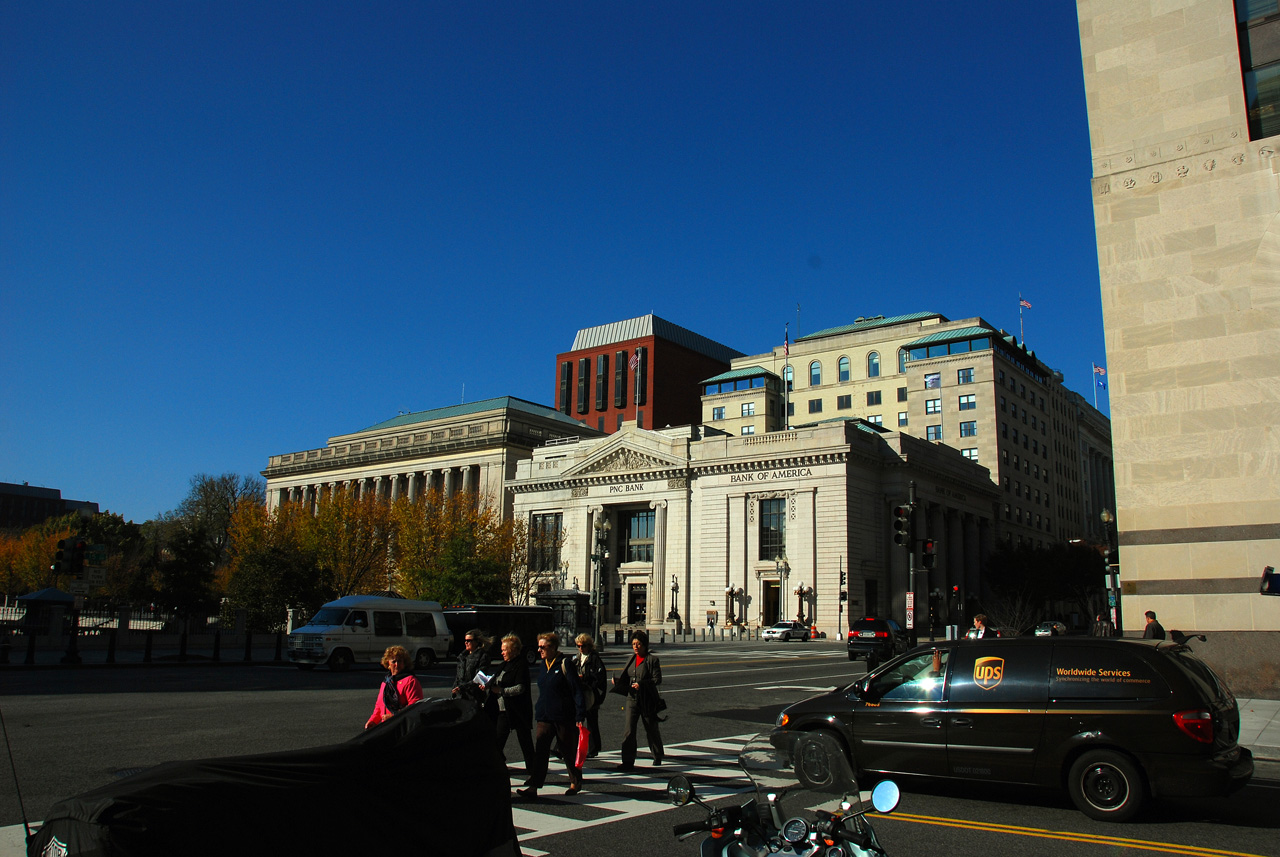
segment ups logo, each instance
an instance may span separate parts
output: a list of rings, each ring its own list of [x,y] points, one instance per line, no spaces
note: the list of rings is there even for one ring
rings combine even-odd
[[[983,657],[976,660],[974,670],[974,683],[985,690],[990,690],[999,685],[1003,677],[1004,659],[996,657]]]

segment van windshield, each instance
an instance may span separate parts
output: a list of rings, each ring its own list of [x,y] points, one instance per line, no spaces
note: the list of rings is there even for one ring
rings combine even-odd
[[[345,619],[348,612],[346,608],[322,608],[309,620],[307,624],[319,626],[332,626],[341,625]]]

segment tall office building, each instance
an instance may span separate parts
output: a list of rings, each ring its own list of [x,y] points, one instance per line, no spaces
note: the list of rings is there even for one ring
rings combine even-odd
[[[1262,568],[1280,565],[1280,222],[1280,157],[1280,7],[1275,0],[1077,0],[1093,163],[1092,186],[1111,393],[1123,602],[1129,627],[1147,610],[1155,610],[1166,628],[1210,632],[1206,651],[1230,654],[1232,677],[1245,684],[1268,661],[1274,690],[1280,627],[1280,599],[1259,596]]]
[[[559,411],[598,431],[610,434],[620,429],[624,420],[635,422],[640,429],[694,424],[699,418],[698,383],[702,379],[728,369],[730,361],[742,353],[652,314],[578,330],[570,351],[557,355],[556,405]]]
[[[802,336],[765,354],[737,358],[729,371],[703,381],[703,422],[733,435],[751,435],[853,417],[957,449],[966,458],[985,466],[1001,491],[994,526],[999,542],[1040,546],[1079,538],[1105,545],[1109,538],[1100,516],[1102,510],[1115,508],[1108,420],[1081,396],[1063,386],[1061,373],[1045,365],[1015,337],[977,317],[952,321],[939,313],[919,312],[891,317],[875,316]]]

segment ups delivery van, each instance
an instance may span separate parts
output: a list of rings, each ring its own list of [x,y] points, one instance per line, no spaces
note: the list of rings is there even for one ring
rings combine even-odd
[[[339,671],[347,669],[354,663],[379,663],[387,647],[400,644],[408,651],[416,669],[426,669],[449,654],[451,635],[439,602],[377,596],[351,595],[325,604],[302,626],[289,634],[287,654],[289,660],[301,669],[310,669],[319,664],[328,664],[331,670]]]
[[[1153,640],[1050,636],[947,641],[917,647],[878,668],[856,683],[789,706],[778,716],[777,730],[827,730],[839,738],[859,772],[1023,784],[1066,789],[1078,809],[1097,820],[1127,821],[1149,797],[1225,796],[1246,785],[1253,773],[1252,753],[1237,744],[1240,722],[1236,700],[1222,680],[1184,644]]]

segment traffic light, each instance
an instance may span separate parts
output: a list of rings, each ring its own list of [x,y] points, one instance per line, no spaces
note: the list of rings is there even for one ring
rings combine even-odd
[[[914,509],[914,504],[902,504],[894,507],[893,511],[894,519],[894,540],[896,544],[910,549],[912,541],[912,521]]]
[[[840,570],[840,586],[843,587],[846,585],[847,579],[847,574],[844,570]]]
[[[58,540],[54,561],[50,566],[50,570],[55,574],[64,574],[69,570],[71,561],[71,549],[69,540]]]
[[[70,571],[73,576],[78,578],[84,575],[85,562],[86,542],[82,539],[75,539],[71,548],[71,562]]]
[[[921,540],[921,559],[922,567],[926,569],[931,569],[935,566],[936,556],[936,540],[930,538],[926,538]]]

